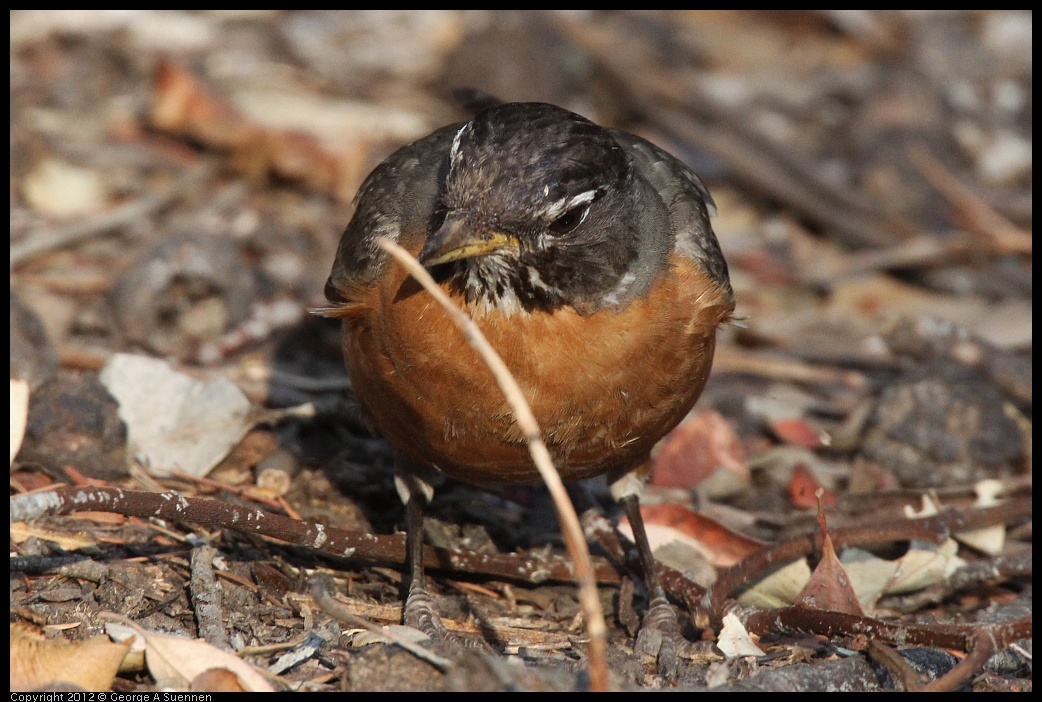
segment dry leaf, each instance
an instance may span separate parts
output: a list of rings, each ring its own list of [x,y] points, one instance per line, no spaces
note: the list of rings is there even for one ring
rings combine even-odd
[[[772,573],[747,590],[739,597],[739,601],[763,609],[773,609],[791,605],[810,579],[811,571],[806,559],[800,559]]]
[[[653,554],[656,561],[681,573],[691,581],[707,589],[717,581],[717,570],[703,553],[687,542],[678,540],[672,540],[654,549]]]
[[[723,619],[723,625],[716,644],[723,654],[729,659],[747,656],[764,656],[764,652],[756,645],[742,623],[734,613],[727,613]]]
[[[954,541],[950,540],[939,548],[927,543],[913,542],[912,547],[903,557],[893,561],[881,559],[871,553],[857,549],[846,549],[841,555],[841,560],[863,609],[867,611],[872,609],[881,596],[909,592],[931,586],[950,576],[955,570],[963,565],[964,561],[955,555],[957,548]]]
[[[105,631],[116,640],[125,640],[133,636],[139,637],[145,644],[145,658],[148,669],[158,686],[181,690],[188,690],[202,674],[215,669],[230,671],[236,675],[239,688],[251,692],[270,692],[274,690],[263,676],[246,662],[232,654],[217,648],[201,639],[192,639],[146,631],[136,626],[108,623]],[[227,689],[227,679],[220,675],[221,684]]]
[[[10,457],[12,470],[15,457],[20,449],[24,437],[27,424],[29,391],[29,384],[23,380],[10,379],[10,411],[11,453]]]
[[[931,316],[947,320],[967,329],[974,334],[1001,348],[1013,348],[1030,346],[1032,339],[1032,307],[1030,299],[994,301],[980,296],[935,294],[885,275],[865,275],[844,280],[833,289],[828,309],[835,314],[864,319]]]
[[[943,581],[956,570],[966,565],[965,561],[957,556],[958,544],[953,539],[949,539],[939,546],[924,541],[912,541],[910,549],[898,562],[898,568],[887,588],[886,594],[898,594],[916,591]]]
[[[222,668],[212,668],[199,674],[191,683],[190,690],[194,692],[247,692],[236,675],[232,671]]]
[[[817,503],[816,491],[823,490],[821,500],[827,506],[834,506],[838,501],[838,497],[832,492],[821,486],[814,475],[805,463],[800,462],[796,465],[788,485],[788,491],[790,500],[794,506],[805,509],[813,508]]]
[[[778,438],[787,443],[814,449],[822,448],[831,445],[831,439],[827,432],[814,426],[804,418],[786,418],[773,421],[770,426],[771,430]]]
[[[884,594],[899,566],[899,562],[882,559],[868,551],[855,548],[847,548],[840,555],[840,559],[847,574],[862,609],[867,612],[871,611],[880,597]]]
[[[252,404],[235,385],[223,378],[210,381],[200,381],[173,370],[165,361],[130,354],[115,354],[100,373],[100,380],[119,403],[119,416],[127,426],[129,454],[140,462],[154,475],[162,476],[174,469],[197,476],[203,476],[223,459],[253,425],[255,415]]]
[[[367,103],[328,99],[320,95],[284,89],[242,91],[229,98],[207,90],[193,73],[170,61],[161,62],[157,75],[151,118],[158,129],[195,139],[214,149],[230,152],[233,167],[257,179],[272,175],[299,182],[345,201],[350,201],[370,165],[370,148],[375,141],[384,140],[394,143],[408,142],[429,132],[433,125],[418,113],[402,109],[375,107]]]
[[[402,625],[392,624],[383,626],[382,629],[388,631],[393,635],[388,635],[377,631],[366,629],[352,629],[344,633],[352,646],[362,647],[378,643],[386,644],[395,642],[395,637],[415,643],[425,643],[431,639],[427,635],[415,628]]]
[[[345,138],[363,138],[367,140],[384,140],[396,143],[407,143],[427,134],[433,127],[428,118],[412,110],[360,101],[341,100],[303,91],[288,91],[281,87],[277,89],[242,90],[229,98],[245,117],[267,129],[291,133],[306,133],[312,135],[326,147],[344,149]]]
[[[826,610],[860,616],[864,614],[852,585],[850,578],[836,554],[827,526],[821,496],[823,491],[819,489],[818,522],[823,535],[822,557],[810,579],[797,598],[797,603],[813,609]]]
[[[121,663],[129,649],[129,644],[113,643],[102,635],[79,641],[68,641],[60,639],[46,640],[32,637],[12,625],[10,631],[10,688],[11,692],[32,690],[57,681],[75,685],[87,691],[99,692],[109,690]]]
[[[1005,544],[1006,527],[1002,523],[973,530],[959,532],[953,535],[959,541],[989,555],[998,555],[1002,550]],[[978,481],[975,487],[977,498],[974,504],[975,509],[994,506],[1000,503],[999,495],[1004,491],[1002,482],[991,479]]]
[[[150,117],[153,126],[161,130],[191,137],[213,148],[224,149],[239,148],[257,139],[258,134],[235,109],[202,88],[199,82],[192,73],[171,61],[161,61],[157,69],[155,89]]]
[[[717,468],[721,466],[741,476],[747,481],[749,474],[740,440],[730,423],[719,413],[709,411],[695,413],[687,418],[662,441],[655,457],[651,483],[658,486],[691,489],[695,488]]]
[[[717,522],[673,502],[652,505],[642,505],[641,510],[651,547],[655,550],[671,542],[677,541],[687,544],[705,556],[715,567],[727,567],[736,563],[749,554],[761,548],[762,544],[730,530]],[[632,540],[632,530],[627,520],[623,519],[619,524],[619,530]]]
[[[925,494],[921,496],[921,507],[918,512],[910,505],[905,505],[903,511],[907,519],[926,518],[939,515],[939,507],[932,497]]]
[[[107,193],[100,175],[97,171],[85,169],[54,159],[47,159],[38,164],[26,177],[23,186],[23,192],[28,203],[39,212],[60,217],[68,217],[94,212],[102,209],[107,201]]]
[[[97,546],[97,541],[84,534],[76,535],[56,532],[49,530],[29,527],[25,522],[15,522],[10,524],[10,539],[15,543],[21,543],[31,537],[41,539],[55,544],[65,551],[74,551]]]

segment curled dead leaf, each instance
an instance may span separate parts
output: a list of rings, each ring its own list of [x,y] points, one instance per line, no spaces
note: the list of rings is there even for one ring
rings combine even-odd
[[[15,692],[29,691],[57,682],[70,683],[86,691],[97,692],[109,690],[123,660],[130,648],[129,644],[111,642],[106,636],[96,636],[82,641],[68,641],[61,639],[44,639],[31,636],[12,624],[10,632],[10,691]]]

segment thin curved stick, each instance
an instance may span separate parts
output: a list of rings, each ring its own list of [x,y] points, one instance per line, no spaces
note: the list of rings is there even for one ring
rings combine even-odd
[[[589,652],[591,691],[607,691],[606,644],[606,626],[597,592],[593,566],[579,520],[558,472],[554,466],[534,415],[520,387],[499,355],[492,347],[471,318],[456,306],[420,263],[402,247],[385,238],[377,238],[376,243],[398,261],[435,299],[445,310],[492,372],[524,435],[535,465],[548,488],[555,505],[567,549],[575,567],[581,605],[590,642]]]

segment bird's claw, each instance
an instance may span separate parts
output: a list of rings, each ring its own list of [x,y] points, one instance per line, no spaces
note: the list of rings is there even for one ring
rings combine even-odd
[[[678,646],[683,640],[676,612],[665,598],[654,598],[641,623],[634,647],[637,653],[655,658],[659,676],[669,682],[676,681],[679,671]]]

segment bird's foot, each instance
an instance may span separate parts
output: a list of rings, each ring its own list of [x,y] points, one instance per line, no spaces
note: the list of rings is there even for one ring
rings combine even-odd
[[[634,647],[635,651],[639,654],[653,657],[656,660],[658,675],[668,682],[675,682],[679,673],[678,651],[685,650],[689,643],[683,638],[678,618],[675,610],[664,597],[657,597],[652,600],[640,626]]]
[[[431,640],[430,647],[441,654],[451,658],[465,650],[487,652],[491,650],[486,642],[480,638],[456,635],[446,628],[436,608],[432,597],[425,587],[413,584],[410,588],[405,604],[402,622],[407,626],[417,629]]]
[[[436,609],[433,599],[425,587],[414,583],[410,588],[404,607],[403,623],[407,626],[417,629],[429,637],[434,643],[441,643],[453,640],[455,636],[451,635],[445,627]]]

